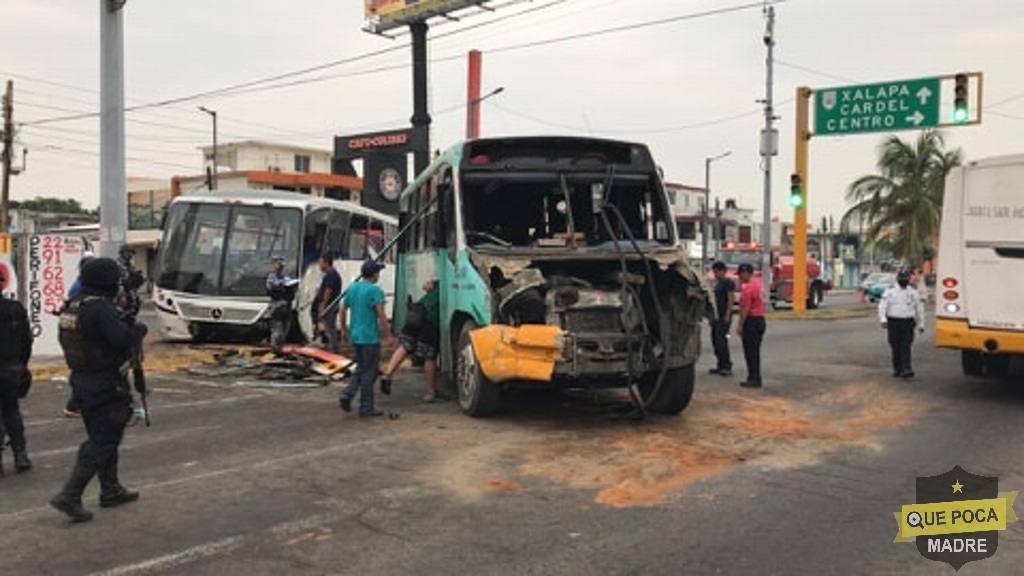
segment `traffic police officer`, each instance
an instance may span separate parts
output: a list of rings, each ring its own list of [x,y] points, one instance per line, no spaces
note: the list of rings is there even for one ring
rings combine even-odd
[[[64,487],[50,502],[53,507],[69,516],[74,523],[91,520],[92,514],[83,508],[81,498],[83,491],[94,475],[98,475],[101,487],[100,507],[110,507],[138,500],[138,492],[128,490],[121,485],[118,478],[118,450],[126,426],[132,415],[132,398],[126,373],[127,364],[146,333],[146,325],[124,322],[114,301],[118,294],[121,278],[118,263],[111,258],[96,258],[87,263],[81,270],[82,294],[69,301],[60,318],[59,339],[69,368],[72,391],[80,406],[88,438],[79,448],[76,464]]]
[[[26,310],[18,301],[6,299],[0,293],[0,334],[3,334],[4,342],[0,347],[0,453],[2,453],[2,444],[5,433],[9,439],[13,452],[15,469],[19,472],[29,470],[32,466],[27,454],[23,421],[18,400],[27,393],[27,385],[30,381],[27,364],[32,352],[33,340]],[[0,287],[5,283],[0,271]],[[1,461],[0,463],[0,476],[4,475]]]
[[[292,306],[297,282],[284,274],[284,257],[275,255],[272,259],[272,269],[266,277],[265,286],[267,293],[271,300],[269,307],[270,325],[270,346],[273,352],[279,356],[282,352],[282,347],[286,342],[291,326]]]
[[[915,326],[922,334],[924,330],[924,316],[923,303],[916,288],[910,286],[911,272],[902,268],[897,275],[897,284],[887,289],[879,302],[878,317],[882,329],[886,329],[892,356],[893,377],[910,378],[914,376],[911,361],[911,347],[913,342]]]

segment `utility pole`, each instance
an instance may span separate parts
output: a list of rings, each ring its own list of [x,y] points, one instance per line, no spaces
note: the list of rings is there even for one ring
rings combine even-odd
[[[709,235],[710,229],[709,222],[710,200],[710,166],[712,162],[726,157],[731,154],[731,150],[715,156],[705,158],[705,175],[704,198],[704,205],[702,221],[702,255],[701,272],[706,273],[708,268],[709,252]]]
[[[12,164],[13,148],[13,82],[9,79],[6,84],[6,89],[3,101],[3,147],[2,156],[3,170],[2,197],[0,209],[0,234],[7,234],[9,230],[9,197],[10,177]]]
[[[100,0],[101,15],[100,30],[101,69],[100,104],[100,179],[100,255],[115,258],[119,247],[126,240],[127,220],[127,204],[125,164],[124,79],[124,44],[122,11],[126,0]]]
[[[778,132],[773,126],[775,118],[773,104],[774,25],[775,17],[774,5],[768,4],[765,10],[767,20],[763,40],[767,48],[766,65],[766,79],[764,104],[765,126],[761,134],[761,153],[764,168],[763,189],[763,212],[761,240],[762,244],[761,265],[762,294],[765,302],[769,302],[772,282],[771,253],[772,240],[771,229],[771,197],[772,157],[778,154]]]

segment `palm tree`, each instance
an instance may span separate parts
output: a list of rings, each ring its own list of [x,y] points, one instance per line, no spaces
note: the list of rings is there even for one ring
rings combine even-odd
[[[895,136],[888,137],[879,147],[878,174],[862,176],[850,184],[846,192],[846,199],[854,205],[844,214],[841,224],[845,232],[849,230],[851,222],[863,220],[869,227],[867,233],[868,238],[877,245],[886,245],[907,264],[916,267],[922,263],[928,250],[933,246],[938,233],[946,174],[961,162],[961,150],[945,151],[942,135],[934,129],[922,131],[915,144],[906,142]]]

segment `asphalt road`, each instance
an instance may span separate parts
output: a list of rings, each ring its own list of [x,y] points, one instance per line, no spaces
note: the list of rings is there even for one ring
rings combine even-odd
[[[507,414],[482,421],[462,416],[453,403],[421,405],[420,375],[403,371],[392,396],[379,398],[378,406],[401,417],[366,422],[338,410],[337,388],[267,389],[236,381],[176,373],[151,375],[153,427],[130,427],[121,455],[122,481],[142,491],[140,502],[115,509],[98,509],[95,483],[87,490],[86,503],[97,515],[91,523],[71,526],[46,503],[66,477],[83,434],[80,422],[58,417],[66,392],[64,381],[38,381],[24,407],[34,470],[0,479],[0,534],[4,535],[1,574],[194,574],[198,575],[311,574],[950,574],[950,567],[923,559],[912,544],[895,544],[894,512],[914,501],[915,477],[943,473],[957,464],[976,474],[998,475],[1000,491],[1024,489],[1024,464],[1019,457],[1024,396],[1019,365],[1014,379],[997,383],[971,381],[960,375],[957,354],[934,349],[928,332],[915,347],[917,379],[892,380],[883,333],[870,318],[829,321],[778,321],[770,323],[765,346],[765,390],[741,390],[742,355],[735,349],[736,377],[706,376],[711,354],[702,357],[697,395],[682,416],[632,421],[618,417],[622,396],[517,394]],[[966,565],[959,574],[1019,574],[1024,528],[1014,523],[1002,534],[995,557]]]

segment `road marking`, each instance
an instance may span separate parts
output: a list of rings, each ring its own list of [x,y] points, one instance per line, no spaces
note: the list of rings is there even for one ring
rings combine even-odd
[[[128,575],[162,571],[183,566],[208,557],[220,554],[228,554],[241,547],[246,539],[242,536],[234,536],[225,539],[192,547],[178,552],[156,557],[136,563],[124,565],[106,571],[91,573],[95,576],[124,576]]]
[[[240,473],[251,474],[253,470],[268,468],[290,468],[295,461],[316,460],[330,454],[342,452],[372,444],[397,441],[397,437],[376,436],[368,439],[344,444],[339,444],[316,450],[307,451],[297,454],[275,456],[253,463],[224,468],[143,485],[138,488],[143,491],[151,489],[178,485],[197,481],[204,482],[212,478]],[[0,523],[10,520],[20,520],[28,517],[46,512],[53,513],[52,507],[47,506],[41,506],[0,514]]]
[[[136,441],[134,440],[129,444],[122,443],[120,450],[121,453],[147,447],[169,441],[177,441],[185,437],[191,436],[197,433],[207,433],[213,430],[220,430],[223,426],[201,426],[182,430],[170,432],[158,437],[151,435],[141,436],[138,438],[145,438]],[[33,459],[38,459],[78,452],[80,445],[76,445],[68,447],[43,451],[33,451],[32,454]]]
[[[157,403],[152,406],[158,411],[171,410],[183,408],[189,408],[219,404],[229,404],[253,399],[266,398],[267,394],[255,393],[250,393],[241,395],[228,397],[165,404]],[[32,426],[39,426],[70,421],[80,421],[80,418],[70,418],[59,416],[58,417],[50,418],[43,420],[38,420],[28,421],[23,424],[27,427]],[[152,402],[152,396],[150,398]]]
[[[185,565],[218,555],[222,556],[230,554],[249,544],[257,544],[268,539],[273,539],[284,545],[290,545],[289,541],[299,536],[362,513],[361,506],[350,500],[338,502],[346,508],[328,513],[323,513],[296,520],[275,524],[254,534],[237,535],[198,545],[176,552],[112,568],[104,571],[91,573],[90,576],[128,576],[162,571],[174,568],[181,568]],[[396,491],[405,495],[413,495],[419,490],[413,486],[407,489]],[[393,488],[388,492],[396,492]]]

